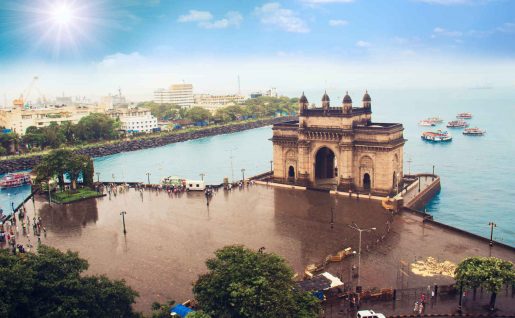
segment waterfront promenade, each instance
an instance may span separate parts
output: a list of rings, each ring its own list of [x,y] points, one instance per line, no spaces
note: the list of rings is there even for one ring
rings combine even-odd
[[[171,300],[183,301],[192,297],[191,285],[205,269],[204,261],[213,255],[214,250],[229,244],[243,244],[255,249],[263,247],[285,257],[300,277],[308,264],[319,263],[327,256],[347,247],[358,250],[358,234],[347,225],[354,222],[363,227],[376,227],[377,231],[363,234],[362,285],[366,288],[373,287],[408,288],[453,282],[449,277],[421,277],[412,273],[399,282],[399,263],[402,259],[408,264],[432,256],[440,261],[447,260],[458,262],[467,256],[492,255],[515,261],[513,250],[495,246],[491,249],[484,242],[434,225],[424,224],[420,217],[407,213],[395,216],[383,209],[379,200],[358,199],[311,191],[285,189],[255,185],[250,188],[216,192],[208,207],[203,193],[184,193],[180,195],[170,195],[163,191],[149,190],[139,192],[132,189],[98,199],[87,200],[71,205],[49,205],[44,197],[37,197],[34,206],[30,200],[25,205],[31,218],[36,212],[48,231],[41,243],[76,251],[90,262],[89,274],[105,274],[112,278],[123,278],[140,293],[136,306],[136,310],[149,311],[151,302]],[[350,277],[350,270],[356,259],[349,258],[343,262],[330,265],[327,269],[347,283],[356,284]],[[120,211],[126,211],[127,236],[123,235]],[[26,245],[28,237],[22,237],[19,242]],[[35,238],[31,235],[31,242],[35,245]]]

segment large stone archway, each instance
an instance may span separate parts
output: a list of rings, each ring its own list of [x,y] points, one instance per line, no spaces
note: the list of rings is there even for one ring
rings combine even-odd
[[[333,179],[336,175],[336,157],[333,151],[326,147],[321,147],[317,152],[315,156],[315,180]]]

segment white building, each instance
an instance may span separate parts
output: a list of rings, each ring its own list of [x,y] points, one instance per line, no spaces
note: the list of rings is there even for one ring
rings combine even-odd
[[[109,110],[105,113],[111,117],[111,118],[120,120],[121,125],[120,129],[128,133],[141,132],[146,132],[146,133],[155,131],[158,127],[157,118],[151,114],[150,110],[143,108],[133,107],[135,108],[118,108]]]
[[[174,84],[168,89],[157,89],[154,93],[154,102],[160,104],[168,103],[177,105],[181,107],[191,107],[194,103],[193,88],[193,84]]]

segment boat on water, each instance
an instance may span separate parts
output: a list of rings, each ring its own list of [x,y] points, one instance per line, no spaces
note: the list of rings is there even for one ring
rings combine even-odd
[[[465,113],[461,113],[457,114],[456,118],[461,119],[470,119],[472,118],[472,114],[469,112],[463,112]]]
[[[421,120],[419,123],[420,126],[435,126],[436,124],[434,122],[427,120]]]
[[[11,174],[7,174],[1,179],[0,180],[0,189],[19,187],[31,183],[31,179],[29,174],[27,173],[9,173]]]
[[[456,121],[452,121],[448,122],[447,127],[448,128],[465,128],[469,126],[469,125],[466,121],[462,120],[454,120]]]
[[[429,132],[423,132],[421,136],[422,139],[427,141],[434,142],[448,142],[452,140],[452,136],[446,131],[439,130],[435,132],[427,131]]]
[[[432,117],[425,119],[436,124],[439,124],[443,122],[443,119],[439,117]]]
[[[476,127],[477,128],[466,128],[463,132],[464,135],[475,136],[482,136],[487,132],[484,130],[480,129]]]

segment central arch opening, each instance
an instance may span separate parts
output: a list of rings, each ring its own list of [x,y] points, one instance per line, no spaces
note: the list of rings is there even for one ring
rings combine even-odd
[[[288,178],[292,179],[295,178],[295,170],[293,166],[289,166],[288,174]]]
[[[315,161],[315,179],[331,179],[335,177],[335,155],[333,151],[326,147],[322,147],[317,151]]]
[[[369,191],[371,188],[371,179],[369,174],[367,173],[365,173],[363,177],[363,186],[364,190]]]

